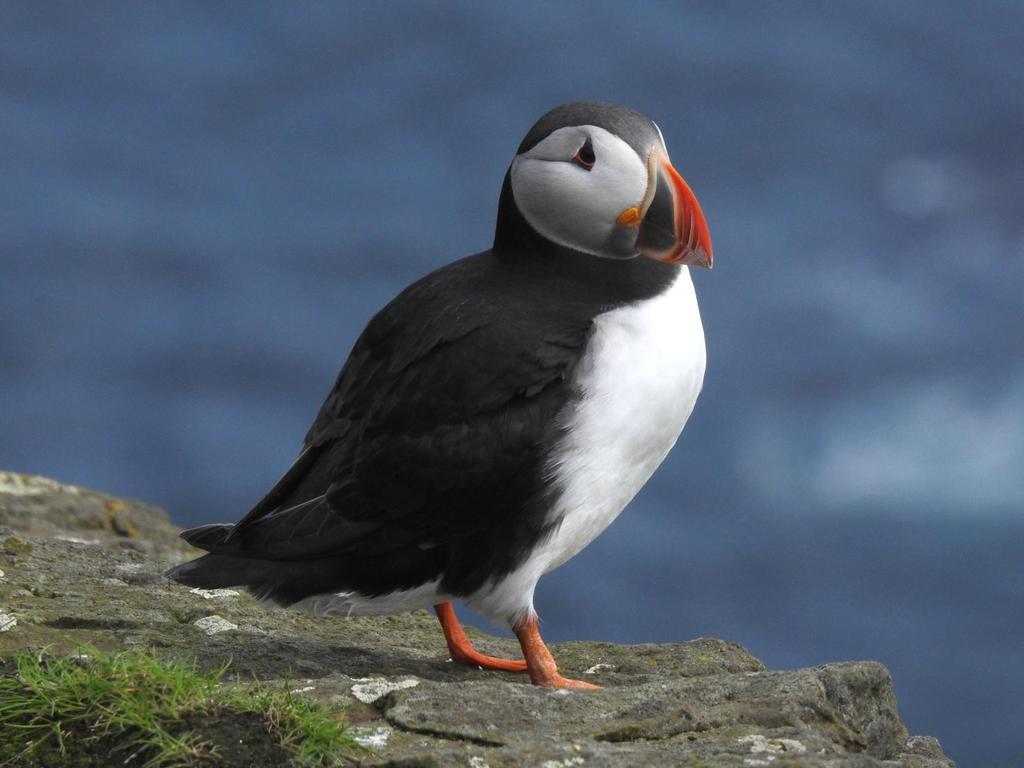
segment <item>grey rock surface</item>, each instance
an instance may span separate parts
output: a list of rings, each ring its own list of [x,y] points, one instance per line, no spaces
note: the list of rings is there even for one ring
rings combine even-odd
[[[293,688],[345,712],[359,740],[373,751],[361,758],[363,765],[569,768],[573,766],[792,766],[949,768],[953,765],[933,738],[909,735],[899,717],[888,671],[875,662],[850,662],[790,671],[769,671],[737,644],[706,637],[678,644],[625,646],[596,642],[561,643],[552,648],[564,674],[593,680],[606,687],[597,692],[538,689],[525,676],[478,670],[450,663],[436,620],[426,612],[385,617],[315,619],[297,612],[263,607],[245,593],[228,590],[190,590],[163,579],[164,569],[197,554],[181,541],[165,513],[152,507],[30,476],[0,473],[0,611],[9,625],[0,635],[0,659],[26,647],[68,651],[85,642],[107,650],[147,646],[166,656],[195,658],[205,667],[231,660],[230,677],[289,680]],[[468,630],[480,650],[496,655],[519,656],[515,641]]]

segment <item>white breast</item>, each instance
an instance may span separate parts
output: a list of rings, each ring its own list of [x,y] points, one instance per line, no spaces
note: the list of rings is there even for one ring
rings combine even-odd
[[[492,618],[515,621],[532,610],[532,594],[538,578],[577,554],[611,523],[647,481],[675,443],[693,408],[703,382],[705,366],[705,341],[689,269],[683,268],[671,288],[654,298],[602,314],[595,319],[595,328],[575,378],[582,396],[564,413],[566,436],[553,452],[547,468],[558,495],[552,513],[557,523],[552,535],[535,550],[530,559],[498,584],[475,595],[469,602]]]

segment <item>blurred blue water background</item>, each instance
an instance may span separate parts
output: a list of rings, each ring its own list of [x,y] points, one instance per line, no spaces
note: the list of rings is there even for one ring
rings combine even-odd
[[[716,270],[695,276],[708,338],[709,367],[703,396],[679,446],[627,513],[582,555],[542,582],[537,600],[547,639],[594,638],[631,642],[682,640],[707,633],[738,641],[775,668],[862,657],[882,660],[894,673],[902,713],[913,732],[935,734],[963,767],[1024,765],[1018,727],[1024,716],[1024,149],[1024,4],[985,2],[445,4],[1,4],[0,20],[0,468],[43,474],[158,503],[182,525],[239,517],[287,465],[355,337],[372,312],[416,276],[490,244],[499,183],[522,134],[543,111],[564,100],[590,97],[634,106],[659,121],[675,161],[702,201],[715,237]]]

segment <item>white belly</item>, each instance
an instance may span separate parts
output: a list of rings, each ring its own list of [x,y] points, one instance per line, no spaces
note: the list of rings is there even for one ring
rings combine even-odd
[[[353,591],[313,595],[295,603],[290,607],[307,612],[317,617],[379,615],[398,613],[430,607],[452,598],[439,591],[439,579],[412,588],[371,597]]]
[[[693,408],[702,385],[705,366],[705,342],[689,270],[684,268],[671,288],[655,298],[605,313],[595,318],[595,328],[575,378],[582,396],[565,415],[566,436],[549,459],[548,471],[557,491],[552,516],[557,522],[551,536],[537,547],[530,559],[502,581],[474,595],[467,602],[496,620],[515,621],[532,611],[532,593],[539,577],[570,559],[608,527],[656,470],[676,441]]]

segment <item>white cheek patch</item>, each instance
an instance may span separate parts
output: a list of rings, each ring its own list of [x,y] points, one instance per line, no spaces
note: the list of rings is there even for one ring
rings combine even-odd
[[[612,248],[611,239],[619,227],[615,218],[628,207],[640,204],[647,189],[648,175],[646,164],[626,142],[597,126],[574,126],[557,130],[512,162],[511,174],[512,192],[519,210],[538,233],[558,244],[598,256],[624,258],[636,253]],[[589,136],[596,158],[593,168],[589,171],[572,162],[572,158]]]

